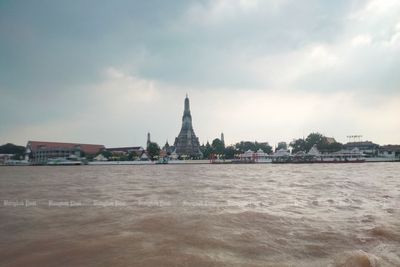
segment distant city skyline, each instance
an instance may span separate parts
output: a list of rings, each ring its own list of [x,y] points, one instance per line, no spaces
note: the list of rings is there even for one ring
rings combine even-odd
[[[75,1],[57,2],[40,0],[33,2],[1,1],[0,6],[0,116],[0,142],[24,145],[29,140],[35,140],[103,144],[108,147],[145,145],[148,131],[154,141],[163,146],[166,140],[172,145],[181,127],[182,103],[187,92],[190,98],[193,126],[201,144],[219,137],[222,131],[225,135],[225,143],[229,145],[243,140],[268,142],[273,146],[282,141],[288,142],[317,131],[344,143],[349,135],[363,135],[363,139],[382,144],[400,144],[400,74],[400,2],[395,0],[345,1],[331,1],[313,0],[306,3],[286,0],[262,1],[253,0],[157,1]]]

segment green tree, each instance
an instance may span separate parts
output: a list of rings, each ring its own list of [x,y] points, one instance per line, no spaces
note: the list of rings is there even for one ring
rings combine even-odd
[[[330,153],[339,151],[339,150],[343,149],[343,144],[338,142],[331,143],[325,142],[327,143],[320,144],[318,147],[318,149],[322,152],[326,152]]]
[[[213,140],[212,145],[211,144],[214,153],[217,154],[224,154],[225,145],[224,144],[220,139],[217,138]]]
[[[103,150],[101,153],[105,158],[110,159],[112,156],[112,152],[111,152],[107,150]]]
[[[254,142],[244,141],[239,142],[241,143],[236,143],[235,146],[235,148],[241,152],[246,152],[244,151],[250,150],[255,151],[256,149],[256,147]]]
[[[277,148],[276,146],[276,150],[278,150],[282,149],[287,150],[287,143],[285,142],[279,142]]]
[[[136,159],[138,156],[136,152],[135,151],[131,151],[131,153],[130,151],[127,157],[127,160],[131,161]]]
[[[306,141],[303,139],[297,139],[295,140],[290,143],[290,147],[292,148],[292,153],[296,153],[302,151],[306,151]]]
[[[261,143],[255,142],[246,141],[242,141],[239,143],[235,144],[235,148],[240,152],[242,153],[247,151],[250,150],[255,152],[260,149],[266,153],[271,153],[272,151],[272,147],[266,142]]]
[[[226,147],[224,151],[225,157],[227,159],[233,159],[235,158],[235,154],[238,153],[239,153],[234,146],[229,146],[227,147]]]
[[[160,149],[161,150],[158,144],[154,142],[150,142],[147,148],[147,151],[149,155],[150,159],[154,160],[154,159],[158,157],[160,153]]]
[[[18,160],[23,159],[25,152],[25,147],[12,144],[13,143],[8,143],[1,146],[0,147],[0,154],[14,154],[13,159]]]
[[[318,148],[326,144],[326,137],[319,133],[310,133],[307,137],[305,141],[306,141],[306,152],[307,152],[315,145],[317,145],[317,149]]]
[[[254,150],[256,151],[260,149],[264,152],[269,154],[272,153],[272,148],[267,142],[261,143],[255,142],[256,149]]]
[[[201,151],[203,155],[203,158],[208,159],[209,159],[211,154],[213,150],[211,146],[208,141],[207,141],[206,145],[202,145],[200,148]]]
[[[306,139],[297,139],[290,143],[290,145],[292,148],[292,153],[296,153],[300,151],[308,152],[314,145],[316,145],[318,150],[322,152],[333,152],[341,150],[344,146],[340,143],[336,142],[332,143],[328,143],[327,138],[323,135],[319,133],[310,133],[307,137]]]

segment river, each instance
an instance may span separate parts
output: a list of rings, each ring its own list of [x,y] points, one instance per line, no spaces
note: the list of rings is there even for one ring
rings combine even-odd
[[[400,266],[400,163],[363,163],[359,164],[308,164],[199,165],[112,166],[24,167],[0,167],[0,266],[243,266]]]

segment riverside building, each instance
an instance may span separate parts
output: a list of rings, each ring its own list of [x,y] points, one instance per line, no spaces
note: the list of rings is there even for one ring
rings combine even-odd
[[[49,159],[60,158],[69,158],[71,157],[78,158],[91,155],[93,156],[99,153],[105,149],[104,145],[91,144],[69,143],[52,142],[34,141],[28,141],[26,148],[26,153],[29,157],[30,164],[39,165],[46,164]]]

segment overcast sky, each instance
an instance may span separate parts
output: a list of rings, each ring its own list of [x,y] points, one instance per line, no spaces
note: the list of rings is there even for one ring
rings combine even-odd
[[[121,1],[75,0],[69,1],[0,1],[0,143],[11,142],[24,145],[28,140],[39,140],[96,143],[112,146],[145,145],[147,131],[151,132],[153,141],[163,145],[166,139],[172,144],[180,129],[185,94],[189,93],[194,129],[201,143],[214,140],[223,130],[227,144],[247,140],[267,141],[274,145],[279,141],[290,141],[316,131],[346,143],[346,135],[360,134],[366,139],[382,144],[400,143],[400,0],[340,0],[334,1],[318,0],[300,1],[279,0],[259,1],[255,0],[147,1]]]

